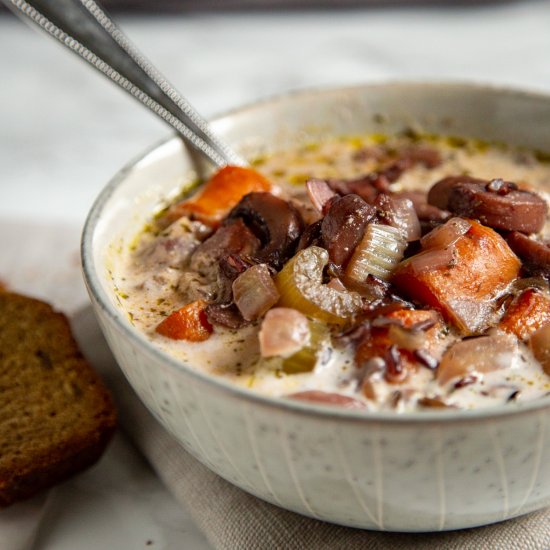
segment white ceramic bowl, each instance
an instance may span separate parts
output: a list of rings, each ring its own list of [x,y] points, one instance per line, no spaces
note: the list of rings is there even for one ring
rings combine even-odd
[[[550,505],[550,396],[533,402],[476,411],[434,411],[400,415],[384,412],[358,412],[260,396],[204,374],[160,351],[130,325],[116,298],[108,271],[118,246],[128,246],[161,201],[175,193],[186,178],[195,177],[192,159],[178,138],[171,138],[156,146],[118,173],[99,197],[88,218],[83,237],[83,261],[86,280],[97,316],[118,362],[138,395],[164,426],[200,461],[229,481],[260,498],[311,517],[350,526],[388,531],[437,531],[484,525],[530,512]],[[237,148],[251,153],[265,147],[282,148],[328,134],[391,132],[410,126],[429,132],[468,136],[542,149],[550,149],[550,96],[471,85],[395,83],[328,90],[298,92],[245,107],[212,121],[215,131]]]

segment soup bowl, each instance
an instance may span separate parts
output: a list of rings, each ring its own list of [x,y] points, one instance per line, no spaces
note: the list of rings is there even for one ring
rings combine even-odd
[[[196,179],[204,169],[177,137],[171,137],[151,148],[116,174],[94,204],[84,230],[82,248],[84,273],[94,310],[114,355],[136,393],[163,426],[173,434],[184,448],[216,473],[242,489],[276,505],[318,519],[354,527],[392,531],[438,531],[484,525],[527,513],[550,505],[550,397],[479,410],[437,410],[407,413],[356,411],[260,395],[210,375],[163,352],[133,327],[122,307],[112,276],[113,267],[160,205],[178,193],[185,182]],[[466,84],[389,83],[293,93],[246,106],[212,120],[212,126],[221,137],[246,156],[298,145],[331,135],[399,132],[408,128],[427,133],[457,135],[543,150],[550,146],[550,97],[533,93]]]

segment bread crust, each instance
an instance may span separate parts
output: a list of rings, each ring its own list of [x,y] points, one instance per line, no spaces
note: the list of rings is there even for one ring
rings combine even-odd
[[[116,414],[112,398],[99,377],[82,356],[72,335],[67,318],[44,302],[12,293],[0,293],[0,507],[7,506],[63,481],[93,464],[100,458],[115,430]]]

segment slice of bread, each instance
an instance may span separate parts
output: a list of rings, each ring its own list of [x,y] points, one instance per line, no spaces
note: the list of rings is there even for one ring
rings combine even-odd
[[[9,292],[0,292],[0,506],[6,506],[62,481],[92,464],[100,457],[115,429],[116,415],[111,396],[98,377],[82,356],[72,335],[66,317],[43,302]]]

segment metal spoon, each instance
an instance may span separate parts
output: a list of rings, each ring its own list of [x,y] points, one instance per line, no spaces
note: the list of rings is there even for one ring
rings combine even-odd
[[[135,98],[170,125],[182,136],[185,141],[219,167],[229,164],[246,166],[246,162],[212,132],[207,123],[193,108],[134,46],[98,4],[92,0],[3,0],[19,15],[28,18],[42,29],[78,55]]]

